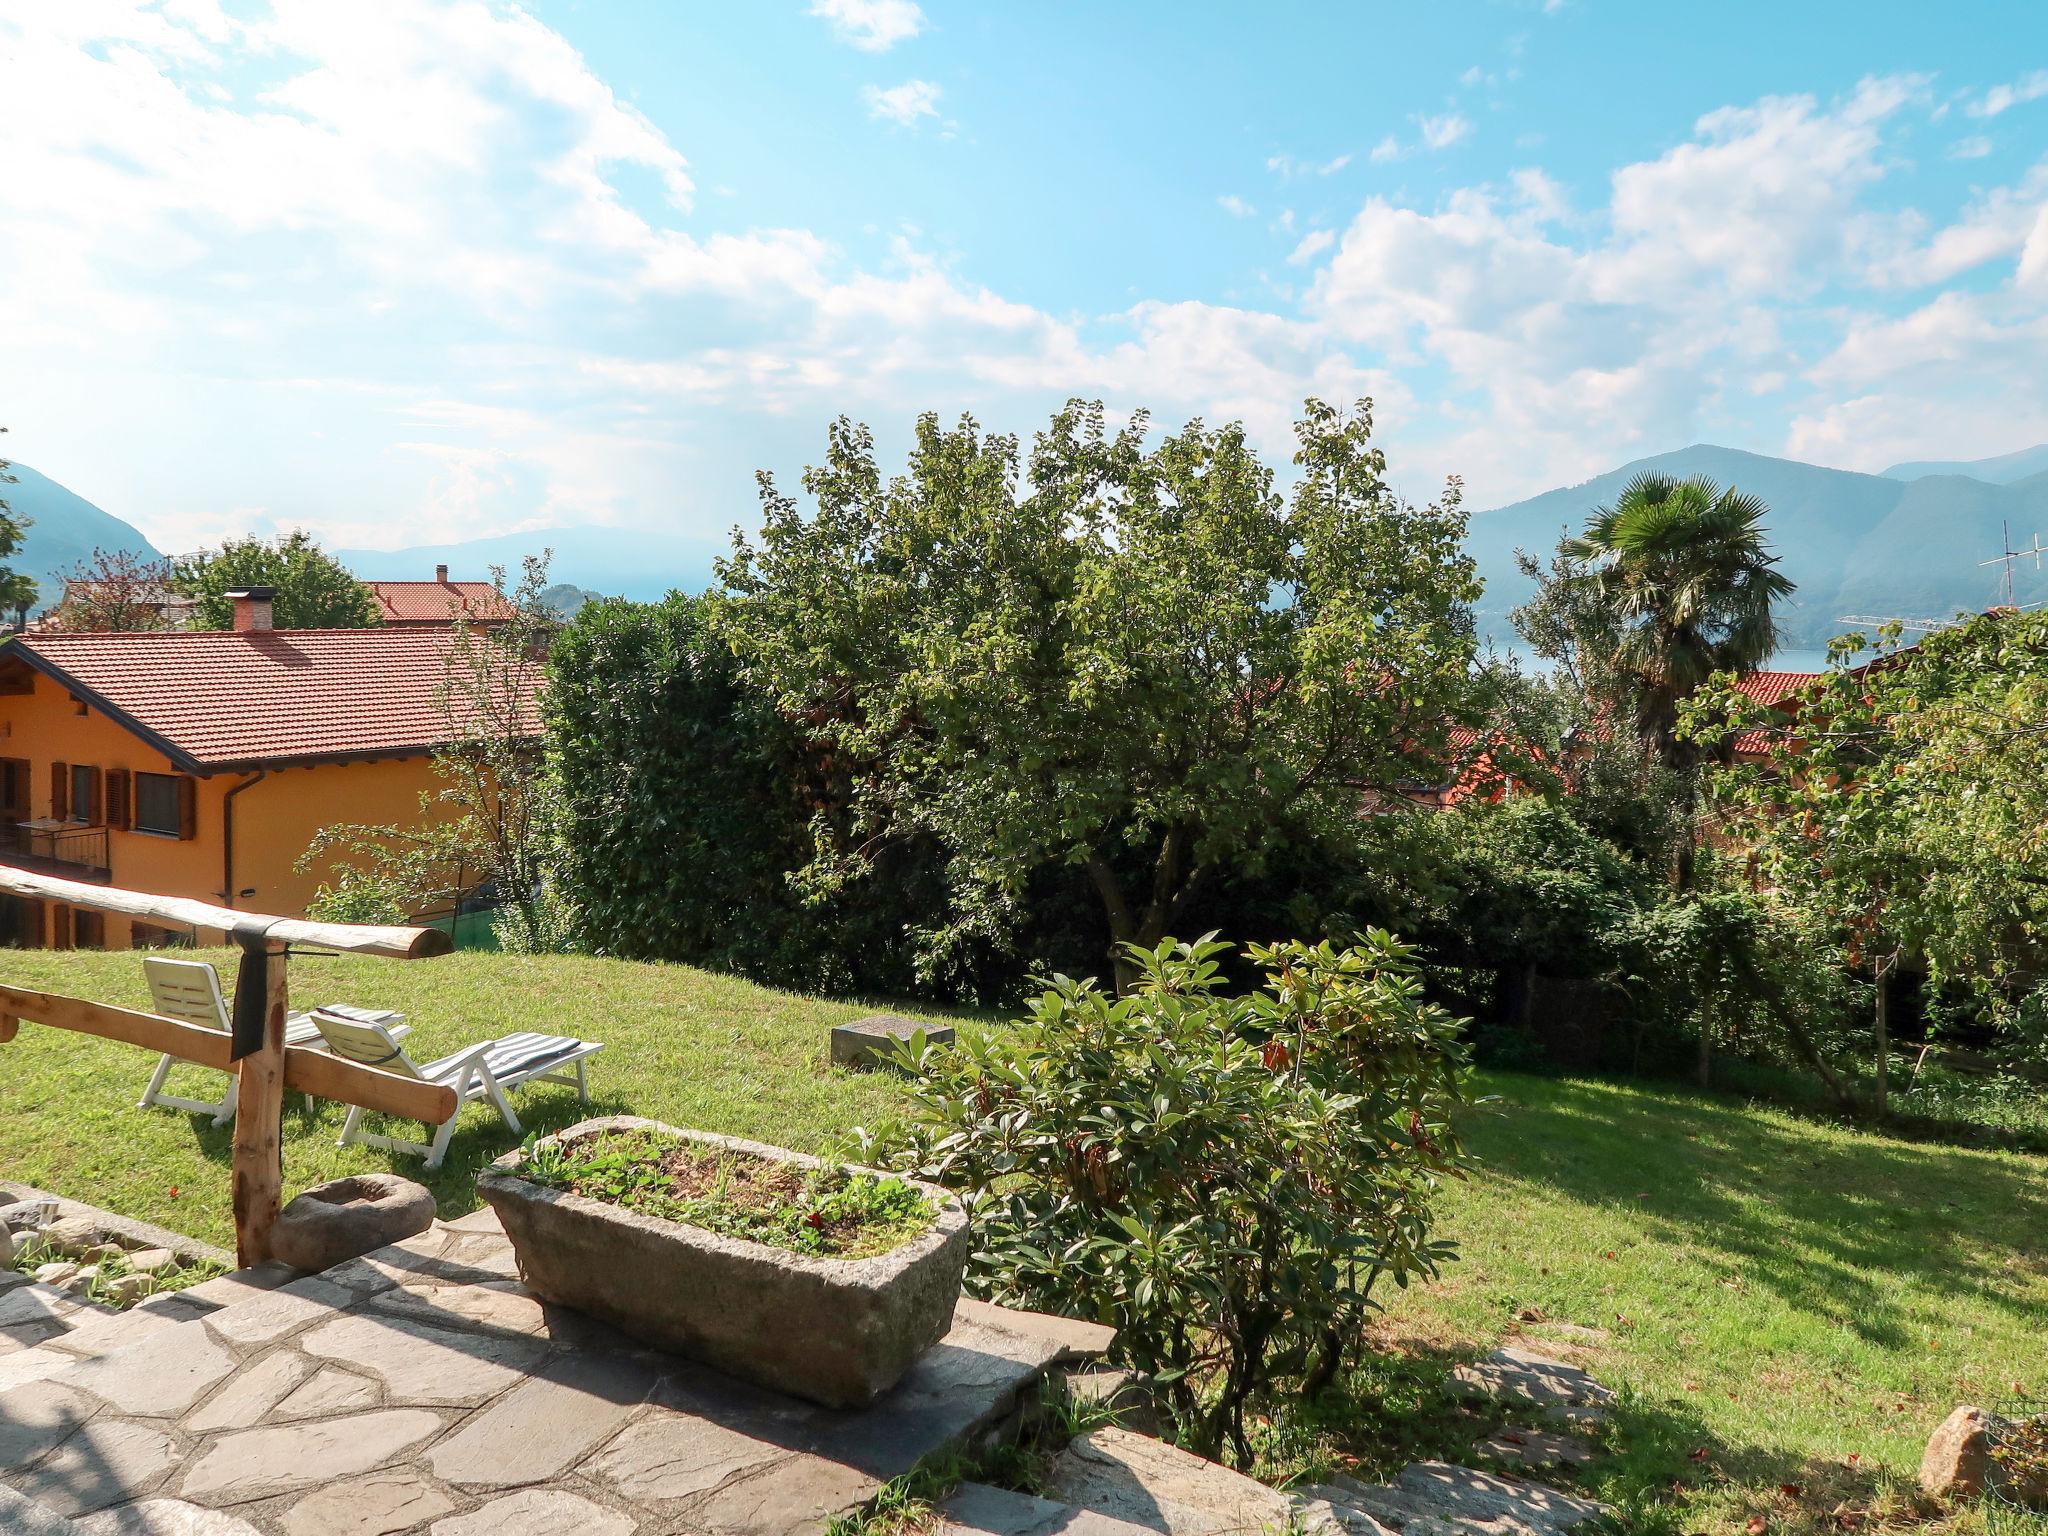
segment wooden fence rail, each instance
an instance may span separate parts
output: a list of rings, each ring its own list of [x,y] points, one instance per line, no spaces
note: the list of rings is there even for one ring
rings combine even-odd
[[[112,1005],[0,984],[0,1044],[15,1038],[20,1020],[120,1041],[238,1075],[240,1088],[231,1164],[238,1261],[246,1266],[270,1257],[270,1234],[280,1208],[282,1184],[281,1132],[284,1094],[294,1090],[438,1125],[456,1111],[454,1091],[283,1043],[288,1007],[287,964],[291,944],[400,959],[428,958],[450,951],[450,935],[435,929],[321,923],[240,911],[195,901],[76,882],[0,866],[0,893],[169,923],[222,930],[244,950],[231,1016],[238,1023],[231,1035]],[[260,1007],[260,1030],[245,1037],[240,1024]]]

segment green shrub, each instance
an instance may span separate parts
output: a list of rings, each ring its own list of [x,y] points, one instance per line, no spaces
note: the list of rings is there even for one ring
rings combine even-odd
[[[705,600],[675,593],[659,604],[591,601],[565,626],[552,652],[546,704],[550,769],[560,810],[549,890],[581,948],[626,958],[686,962],[726,969],[778,985],[831,994],[981,996],[1013,979],[986,951],[964,946],[933,961],[922,932],[948,926],[950,898],[943,859],[930,837],[875,837],[857,862],[863,876],[834,891],[801,890],[792,879],[841,828],[851,766],[740,682],[731,654],[708,623]]]
[[[1246,1462],[1246,1405],[1277,1390],[1318,1392],[1357,1343],[1377,1285],[1434,1274],[1453,1246],[1431,1236],[1432,1193],[1464,1166],[1451,1116],[1463,1093],[1459,1021],[1423,1000],[1414,951],[1376,930],[1350,948],[1294,943],[1248,950],[1266,983],[1253,995],[1228,995],[1221,970],[1233,947],[1208,939],[1131,952],[1138,985],[1120,1000],[1090,983],[1057,978],[1016,1026],[923,1053],[909,1120],[877,1132],[877,1156],[963,1192],[975,1217],[971,1284],[995,1301],[1093,1318],[1118,1328],[1118,1353],[1161,1382],[1180,1442],[1208,1455],[1228,1444]]]

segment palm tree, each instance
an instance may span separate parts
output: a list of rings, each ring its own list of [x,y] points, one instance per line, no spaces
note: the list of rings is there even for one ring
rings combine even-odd
[[[1777,643],[1773,604],[1795,590],[1768,550],[1761,521],[1770,511],[1762,500],[1700,477],[1680,481],[1661,474],[1640,474],[1609,508],[1596,509],[1581,537],[1565,541],[1564,554],[1584,565],[1614,629],[1613,666],[1632,693],[1638,725],[1663,760],[1675,767],[1688,767],[1695,754],[1676,734],[1679,704],[1716,671],[1750,672],[1767,660]]]

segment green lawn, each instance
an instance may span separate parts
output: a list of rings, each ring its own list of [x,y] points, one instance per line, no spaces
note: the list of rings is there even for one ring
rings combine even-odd
[[[1276,1433],[1275,1464],[1305,1468],[1352,1456],[1369,1472],[1421,1452],[1462,1452],[1483,1425],[1441,1390],[1449,1367],[1502,1341],[1524,1310],[1613,1332],[1586,1363],[1624,1394],[1607,1463],[1587,1481],[1653,1530],[1739,1532],[1760,1513],[1773,1531],[1845,1530],[1837,1508],[1916,1525],[1909,1484],[1927,1433],[1955,1403],[2048,1392],[2048,1158],[1893,1140],[1674,1089],[1491,1073],[1467,1132],[1487,1171],[1446,1198],[1444,1224],[1466,1255],[1439,1284],[1392,1297],[1379,1359],[1355,1382],[1358,1405],[1316,1432]],[[460,954],[426,963],[313,958],[293,960],[295,998],[395,1006],[412,1015],[421,1059],[511,1028],[548,1029],[607,1041],[593,1068],[594,1113],[623,1110],[811,1149],[889,1110],[891,1079],[836,1072],[825,1065],[828,1026],[868,1009],[799,997],[688,969],[586,959]],[[133,1108],[152,1062],[136,1049],[27,1025],[0,1053],[0,1171],[218,1242],[230,1241],[226,1134],[191,1116]],[[0,952],[0,979],[133,1005],[145,1002],[136,956]],[[417,1160],[334,1148],[341,1108],[306,1114],[294,1103],[284,1129],[287,1190],[344,1172],[390,1166],[419,1177]],[[448,1217],[474,1208],[474,1171],[512,1143],[493,1115],[472,1107],[433,1186]],[[583,1114],[572,1094],[543,1087],[517,1101],[530,1126],[557,1127]],[[187,1092],[221,1080],[183,1068]],[[1969,1513],[1942,1529],[1982,1530]]]
[[[460,953],[426,962],[296,956],[289,967],[293,1001],[301,1007],[332,1001],[400,1009],[415,1027],[407,1051],[422,1063],[492,1035],[527,1029],[604,1041],[606,1050],[590,1062],[591,1108],[580,1106],[572,1090],[541,1084],[517,1091],[513,1104],[526,1128],[554,1129],[587,1115],[628,1112],[812,1151],[886,1110],[893,1094],[885,1077],[832,1070],[826,1063],[829,1029],[873,1007],[815,1000],[692,969],[592,959]],[[134,1047],[25,1023],[14,1043],[0,1047],[0,1173],[227,1246],[233,1244],[228,1167],[231,1129],[194,1115],[134,1108],[156,1059]],[[449,1218],[474,1210],[477,1169],[517,1143],[492,1110],[476,1104],[465,1110],[443,1168],[425,1175],[418,1158],[334,1145],[346,1109],[323,1101],[311,1112],[292,1094],[283,1126],[286,1193],[347,1173],[390,1167],[429,1184]],[[0,951],[0,981],[128,1006],[149,1006],[139,957],[131,953]],[[220,1074],[182,1065],[170,1077],[169,1092],[217,1099],[227,1080]],[[234,953],[202,952],[232,985]],[[385,1127],[412,1139],[425,1139],[416,1124]]]

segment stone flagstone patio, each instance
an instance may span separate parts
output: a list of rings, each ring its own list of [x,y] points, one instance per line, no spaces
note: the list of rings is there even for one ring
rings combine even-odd
[[[499,1536],[777,1535],[813,1531],[866,1503],[883,1484],[947,1445],[973,1445],[1001,1425],[1050,1368],[1097,1356],[1109,1343],[1108,1329],[962,1300],[951,1331],[895,1389],[864,1411],[829,1410],[749,1387],[672,1356],[655,1353],[578,1314],[540,1303],[519,1285],[510,1245],[485,1211],[372,1254],[153,1332],[0,1393],[0,1531],[28,1536]]]

